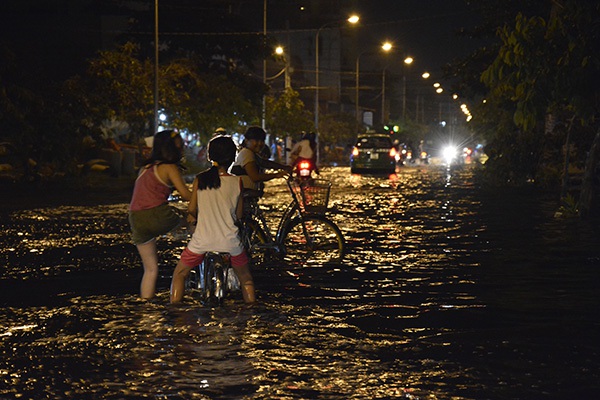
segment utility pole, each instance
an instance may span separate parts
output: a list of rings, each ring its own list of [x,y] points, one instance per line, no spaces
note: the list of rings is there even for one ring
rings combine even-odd
[[[263,0],[263,51],[266,51],[267,39],[267,0]],[[266,94],[263,94],[262,100],[262,104],[261,127],[266,131]],[[267,65],[266,54],[263,57],[263,87],[266,87],[267,75]]]
[[[159,123],[158,111],[159,97],[159,50],[158,37],[159,39],[158,30],[158,0],[155,0],[155,32],[154,36],[155,46],[154,84],[154,130],[153,134],[158,131]]]

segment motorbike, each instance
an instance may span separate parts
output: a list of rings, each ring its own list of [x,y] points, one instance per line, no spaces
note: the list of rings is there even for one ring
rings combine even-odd
[[[309,159],[299,159],[295,165],[293,171],[297,180],[304,181],[309,180],[313,178],[312,176],[313,172],[318,173],[318,169],[313,161]]]
[[[402,142],[401,144],[397,145],[396,158],[398,165],[402,166],[403,165],[415,164],[415,158],[413,157],[413,153],[411,148]]]

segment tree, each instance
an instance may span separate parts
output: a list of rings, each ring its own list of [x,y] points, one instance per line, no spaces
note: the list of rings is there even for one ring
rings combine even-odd
[[[98,127],[106,120],[126,121],[131,127],[133,141],[152,134],[153,108],[154,66],[148,61],[142,61],[138,58],[136,45],[128,43],[116,51],[100,51],[98,58],[91,60],[87,75],[82,78],[74,78],[69,84],[78,94],[79,99],[77,103],[84,105],[87,124]],[[191,60],[179,59],[159,66],[159,106],[167,117],[167,126],[196,132],[207,141],[216,126],[225,126],[233,131],[248,119],[254,118],[258,113],[244,97],[241,90],[223,77],[199,72]]]
[[[305,108],[304,104],[299,97],[299,93],[288,87],[279,97],[267,96],[266,101],[266,124],[269,131],[274,134],[281,137],[286,136],[298,137],[304,131],[309,132],[312,128],[312,113]]]
[[[565,148],[568,155],[571,147],[570,136],[571,125],[568,121],[577,121],[577,132],[579,136],[580,154],[596,157],[590,149],[598,125],[597,116],[599,105],[598,77],[600,73],[600,61],[596,45],[600,40],[597,21],[600,11],[599,4],[572,0],[566,0],[561,2],[555,1],[549,17],[517,15],[514,27],[504,26],[499,32],[501,46],[496,59],[482,75],[482,80],[490,89],[491,98],[499,99],[499,103],[508,102],[514,105],[513,120],[521,135],[533,138],[532,142],[543,146],[532,148],[539,160],[544,149],[543,145],[549,143],[548,134],[552,134],[557,126],[567,126]],[[588,211],[591,199],[588,195],[579,206]],[[596,166],[586,163],[586,176],[592,176],[590,169]],[[589,177],[585,184],[592,185]],[[548,121],[557,121],[549,126]]]
[[[74,147],[77,142],[77,124],[67,109],[64,93],[58,85],[49,84],[41,88],[28,87],[28,79],[24,77],[16,56],[8,47],[0,46],[0,50],[2,62],[0,69],[0,123],[3,127],[0,131],[0,142],[10,143],[10,147],[14,149],[14,167],[28,179],[36,175],[43,170],[45,175],[54,174],[58,171],[72,170],[75,164],[73,156]]]
[[[93,125],[99,127],[104,120],[114,120],[125,121],[131,126],[133,134],[138,137],[149,136],[152,125],[154,104],[153,91],[153,66],[149,60],[141,61],[137,56],[138,46],[132,43],[127,43],[115,51],[101,51],[97,58],[91,60],[86,74],[83,79],[77,79],[80,89],[78,94],[82,103],[86,105],[88,118]],[[168,80],[163,78],[163,82]]]
[[[174,109],[178,126],[185,127],[192,132],[198,132],[202,140],[207,142],[217,127],[224,127],[229,132],[240,132],[248,122],[258,121],[259,109],[245,98],[242,89],[236,86],[222,75],[206,74],[200,74],[196,76],[197,80],[194,85],[189,85],[186,89],[187,99]]]
[[[344,164],[348,163],[350,155],[349,151],[351,147],[355,142],[356,138],[355,129],[356,124],[354,115],[344,114],[326,114],[321,117],[320,121],[319,144],[320,153],[322,162],[329,163]]]

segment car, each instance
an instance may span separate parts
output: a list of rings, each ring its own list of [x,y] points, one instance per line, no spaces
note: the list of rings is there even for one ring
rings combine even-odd
[[[350,158],[351,173],[368,172],[376,172],[395,173],[398,159],[398,150],[394,147],[389,135],[383,134],[366,134],[358,137]]]

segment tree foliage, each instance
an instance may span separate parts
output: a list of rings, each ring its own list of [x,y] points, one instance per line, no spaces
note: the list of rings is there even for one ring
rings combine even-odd
[[[348,147],[354,144],[356,138],[355,129],[356,123],[354,115],[344,114],[326,114],[321,117],[320,122],[319,140],[322,147],[327,146],[331,147],[336,146]]]
[[[25,174],[36,174],[43,166],[49,175],[61,171],[73,170],[74,160],[73,156],[77,142],[77,124],[68,110],[65,94],[58,85],[49,84],[43,88],[33,87],[19,66],[18,61],[13,52],[7,46],[0,46],[0,50],[2,61],[0,69],[0,123],[3,127],[0,131],[0,142],[8,142],[15,150],[16,163],[13,167],[25,170]]]
[[[513,181],[548,181],[545,172],[560,170],[564,152],[570,153],[571,142],[566,140],[572,126],[576,158],[582,162],[590,148],[597,124],[599,75],[600,64],[597,52],[599,7],[598,3],[573,0],[556,1],[543,7],[524,8],[523,12],[517,12],[513,22],[502,25],[497,32],[499,47],[495,58],[480,78],[489,90],[485,95],[486,103],[479,106],[474,110],[478,126],[491,133],[489,150],[490,160],[488,168],[494,169],[493,176],[511,177]],[[573,126],[569,121],[577,121]]]
[[[94,125],[99,126],[103,120],[116,120],[127,121],[137,136],[147,136],[152,126],[154,105],[153,88],[153,66],[149,60],[139,60],[137,56],[137,45],[128,42],[117,51],[101,51],[98,57],[90,61],[89,67],[82,83],[83,87],[79,94],[81,99],[88,107],[88,116]],[[162,82],[169,81],[163,78]],[[159,94],[164,92],[159,89]]]
[[[267,96],[266,101],[266,124],[268,129],[271,133],[281,137],[286,136],[298,137],[304,131],[309,132],[312,128],[312,113],[305,108],[304,103],[300,100],[299,93],[289,87],[279,97]]]
[[[154,92],[154,65],[148,61],[140,60],[137,54],[137,46],[129,42],[116,51],[101,51],[98,57],[90,61],[90,66],[85,76],[71,81],[71,85],[78,88],[78,102],[84,105],[86,121],[97,128],[106,120],[126,121],[132,128],[132,140],[151,135],[153,126]],[[192,61],[187,59],[177,59],[165,64],[160,64],[158,84],[159,108],[167,117],[167,126],[198,133],[206,141],[217,126],[222,126],[235,131],[241,122],[255,117],[256,112],[251,103],[245,100],[241,90],[223,77],[200,72]]]

